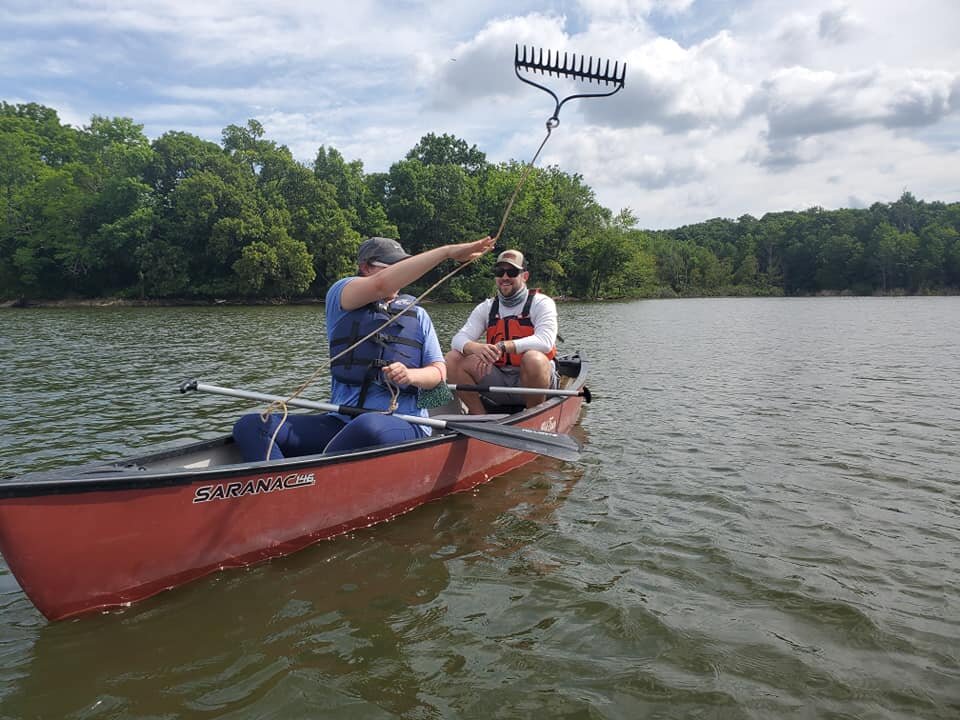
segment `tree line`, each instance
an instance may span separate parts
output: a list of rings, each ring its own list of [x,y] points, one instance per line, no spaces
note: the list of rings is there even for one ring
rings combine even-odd
[[[398,238],[410,253],[495,232],[526,166],[521,162],[489,163],[482,151],[451,135],[427,134],[385,173],[365,173],[361,160],[347,161],[335,148],[320,146],[310,166],[295,160],[288,148],[266,138],[258,121],[225,127],[219,144],[171,130],[151,142],[133,119],[94,116],[82,129],[62,124],[55,110],[41,105],[0,103],[0,300],[116,297],[129,299],[238,300],[321,298],[334,280],[354,271],[356,250],[363,238],[374,235]],[[600,205],[582,177],[551,166],[531,171],[513,205],[500,244],[522,250],[532,265],[534,284],[555,295],[586,298],[901,292],[944,292],[960,287],[960,203],[923,202],[906,193],[895,202],[866,209],[810,210],[708,221],[671,230],[641,231],[630,209],[615,214]],[[477,300],[491,292],[489,256],[437,288],[432,297],[450,301]],[[424,287],[452,268],[442,267],[422,280]]]

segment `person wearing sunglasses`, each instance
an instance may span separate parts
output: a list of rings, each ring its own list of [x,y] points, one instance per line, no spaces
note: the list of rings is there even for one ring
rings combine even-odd
[[[325,300],[326,325],[331,361],[331,404],[388,411],[394,404],[396,413],[413,416],[426,416],[428,411],[417,404],[417,389],[430,390],[447,381],[442,350],[429,314],[409,296],[398,292],[447,259],[465,263],[491,250],[495,241],[489,237],[472,242],[442,246],[410,257],[396,240],[373,236],[362,243],[357,254],[358,274],[340,279],[329,288]],[[387,412],[371,412],[353,418],[339,413],[272,415],[264,422],[259,412],[243,416],[233,427],[233,436],[246,463],[269,459],[349,450],[410,440],[430,434],[430,428],[403,420]]]
[[[554,363],[558,330],[558,317],[554,300],[536,289],[527,288],[529,274],[524,256],[520,251],[510,249],[498,255],[493,271],[497,294],[474,307],[464,326],[452,337],[451,349],[445,356],[449,379],[452,383],[510,387],[557,388],[558,377]],[[543,401],[543,395],[490,393],[483,395],[490,405],[524,405],[531,407]],[[486,411],[484,401],[478,392],[458,391],[458,395],[471,414],[481,414]]]

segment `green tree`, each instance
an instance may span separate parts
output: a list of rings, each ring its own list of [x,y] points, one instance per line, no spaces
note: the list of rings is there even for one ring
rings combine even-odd
[[[352,271],[356,249],[362,235],[399,237],[410,252],[498,230],[510,205],[500,242],[526,254],[536,284],[552,294],[612,297],[736,293],[797,294],[826,290],[935,292],[960,286],[960,203],[925,202],[906,192],[893,203],[875,203],[871,208],[768,213],[762,217],[716,218],[670,230],[643,232],[631,211],[614,214],[600,205],[582,177],[553,167],[533,168],[516,161],[491,166],[479,149],[452,135],[428,134],[386,173],[365,174],[361,161],[346,162],[336,149],[320,147],[311,167],[297,162],[288,148],[269,139],[257,119],[224,128],[220,145],[172,130],[150,143],[134,119],[95,116],[80,130],[62,124],[53,109],[32,103],[16,105],[0,102],[0,298],[29,298],[115,294],[148,297],[292,297],[306,293],[322,295],[333,280]],[[471,301],[489,292],[491,255],[465,269],[434,296]]]
[[[796,221],[796,214],[791,212],[785,213],[769,213],[763,216],[758,224],[757,230],[758,266],[762,286],[766,288],[782,287],[783,281],[783,249]]]
[[[364,177],[362,163],[358,161],[347,163],[336,149],[321,146],[314,161],[313,169],[316,178],[331,185],[335,190],[337,203],[353,230],[363,237],[377,236],[395,238],[400,235],[396,225],[390,222],[384,209]]]
[[[710,248],[699,247],[692,253],[691,284],[700,294],[714,294],[723,287],[729,285],[732,278],[732,274],[728,264],[720,261]]]
[[[844,290],[856,283],[855,271],[861,261],[863,253],[863,245],[849,234],[830,234],[824,239],[818,250],[816,281],[819,289],[838,290]]]
[[[355,270],[354,263],[361,236],[351,225],[348,219],[349,211],[338,205],[335,187],[301,165],[290,162],[278,178],[277,188],[290,217],[290,236],[304,243],[311,257],[315,280],[312,286],[314,294],[322,296],[330,285],[339,278]]]
[[[425,165],[457,165],[469,174],[474,175],[478,173],[486,167],[486,156],[475,145],[469,146],[466,141],[449,134],[437,135],[433,133],[427,133],[406,155],[406,160],[416,160]]]
[[[266,240],[252,242],[244,247],[239,258],[233,265],[233,269],[241,281],[241,285],[252,295],[264,295],[282,298],[288,298],[304,293],[313,281],[315,276],[311,256],[303,242],[292,239],[280,227],[275,227]]]
[[[240,173],[232,174],[226,179],[209,170],[201,170],[185,178],[168,194],[163,216],[159,224],[159,240],[170,247],[180,247],[187,264],[189,284],[175,291],[188,295],[218,296],[237,292],[236,279],[224,269],[232,267],[246,244],[264,237],[266,232],[265,209],[260,201],[251,177]],[[145,276],[163,269],[150,267],[140,267]],[[178,273],[172,277],[184,277]]]
[[[164,298],[186,295],[191,291],[191,281],[189,271],[189,257],[186,249],[182,246],[161,238],[155,238],[152,242],[139,245],[134,254],[134,259],[138,268],[138,293],[141,297]]]
[[[758,275],[758,264],[755,256],[746,254],[740,262],[734,272],[733,277],[733,281],[736,285],[755,286]]]
[[[879,275],[881,289],[884,293],[893,288],[905,288],[908,284],[908,276],[918,245],[918,238],[912,233],[902,233],[887,222],[882,222],[874,231],[872,237],[873,263]]]
[[[622,210],[616,217],[606,222],[592,234],[580,237],[575,255],[577,264],[571,278],[575,294],[595,299],[607,297],[625,297],[640,294],[640,290],[649,290],[655,282],[655,260],[644,248],[645,235],[630,229],[636,219],[629,210]]]
[[[418,160],[403,160],[393,165],[389,172],[385,203],[389,219],[396,224],[402,241],[408,252],[413,253],[469,237],[477,233],[477,181],[456,165],[425,165]]]
[[[561,228],[562,214],[555,201],[555,186],[551,175],[535,170],[528,174],[513,203],[501,237],[502,246],[520,249],[538,270],[547,270],[543,265],[548,258],[560,263]],[[478,212],[485,231],[494,234],[503,220],[503,215],[525,171],[525,167],[517,163],[511,163],[489,168],[479,190]],[[538,281],[550,284],[552,276],[537,272]]]
[[[220,146],[187,133],[175,131],[165,133],[151,144],[153,152],[151,161],[144,171],[144,180],[162,198],[166,198],[177,186],[180,182],[193,174],[202,170],[214,171],[226,161],[226,155]]]
[[[85,203],[83,184],[86,174],[78,158],[77,130],[61,124],[55,111],[33,103],[15,105],[0,101],[0,297],[40,298],[45,291],[55,290],[54,297],[69,292],[69,276],[64,272],[70,261],[63,254],[79,242],[79,229]]]
[[[582,177],[565,173],[554,167],[529,169],[524,164],[513,162],[489,167],[481,174],[480,197],[477,208],[481,227],[492,234],[500,227],[508,206],[510,210],[501,238],[503,247],[515,247],[525,253],[531,266],[536,283],[552,294],[573,294],[584,296],[590,293],[588,275],[579,264],[597,230],[614,222],[610,212],[596,202],[593,191],[582,182]],[[631,224],[637,221],[627,212]],[[510,202],[516,192],[516,198],[511,208]]]
[[[80,164],[72,163],[58,168],[44,168],[35,181],[25,190],[21,212],[21,220],[24,224],[14,256],[14,270],[19,273],[21,294],[31,297],[43,297],[45,293],[55,289],[53,296],[58,297],[68,294],[76,284],[76,279],[85,275],[88,269],[80,232],[81,220],[86,211],[90,196],[83,188],[84,169]]]
[[[43,165],[54,168],[78,160],[78,133],[74,128],[61,124],[57,112],[53,109],[34,103],[28,103],[15,105],[0,101],[0,133],[18,129],[24,131],[30,153]]]
[[[143,133],[143,125],[137,124],[130,118],[107,118],[95,115],[79,136],[81,147],[85,155],[86,164],[91,167],[102,181],[112,176],[129,177],[140,180],[153,159],[154,153],[147,138]]]
[[[916,274],[916,285],[918,289],[926,290],[944,287],[948,281],[948,254],[951,247],[957,242],[958,230],[935,222],[924,227],[919,234],[915,268]]]

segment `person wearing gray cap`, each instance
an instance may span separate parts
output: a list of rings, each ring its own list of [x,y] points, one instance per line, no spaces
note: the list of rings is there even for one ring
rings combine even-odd
[[[452,383],[506,387],[557,388],[558,378],[554,363],[558,330],[558,317],[554,300],[536,289],[528,289],[529,274],[524,256],[519,250],[506,250],[498,256],[493,272],[497,290],[495,295],[476,306],[461,329],[453,337],[450,350],[445,358]],[[534,406],[544,400],[544,395],[509,394],[484,394],[491,404]],[[477,392],[458,391],[458,395],[472,415],[486,412],[483,401]]]
[[[396,240],[373,236],[361,244],[357,255],[358,274],[338,280],[326,293],[326,323],[331,362],[331,404],[353,406],[382,411],[393,409],[400,414],[425,417],[429,411],[417,406],[417,389],[431,390],[446,381],[446,369],[440,344],[429,316],[419,305],[410,306],[416,298],[398,295],[400,289],[413,282],[447,259],[465,263],[489,251],[495,243],[490,236],[473,242],[447,245],[410,256]],[[269,459],[348,450],[415,439],[430,434],[430,428],[402,420],[386,412],[370,412],[352,418],[338,413],[271,415],[265,423],[258,413],[243,416],[234,426],[233,435],[245,462],[262,461],[270,452]],[[380,330],[386,320],[407,309],[405,313]],[[372,338],[358,342],[376,329]]]

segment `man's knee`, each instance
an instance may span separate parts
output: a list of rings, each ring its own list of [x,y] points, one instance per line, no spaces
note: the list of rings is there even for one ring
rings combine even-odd
[[[479,382],[483,374],[480,370],[479,365],[479,356],[473,355],[467,356],[455,350],[451,350],[445,357],[445,361],[447,365],[448,377],[451,381],[462,383],[466,382],[473,383]]]
[[[383,418],[376,413],[368,413],[356,417],[348,423],[349,430],[359,438],[367,442],[374,442],[378,440],[381,432]]]
[[[522,364],[531,364],[536,367],[540,367],[545,365],[550,362],[550,361],[544,353],[536,350],[530,350],[523,353],[522,358]]]
[[[236,440],[265,432],[271,425],[264,422],[258,412],[251,414],[246,414],[236,421],[233,427],[233,435]]]
[[[459,351],[452,349],[446,353],[444,360],[448,368],[457,368],[461,367],[467,357]]]
[[[332,452],[356,449],[400,442],[417,438],[417,433],[412,424],[389,416],[376,413],[360,415],[349,422],[330,442],[326,447],[324,452]]]
[[[543,353],[535,350],[524,352],[521,362],[521,374],[525,381],[529,383],[536,382],[537,386],[541,386],[545,387],[549,384],[552,368],[550,359]]]

